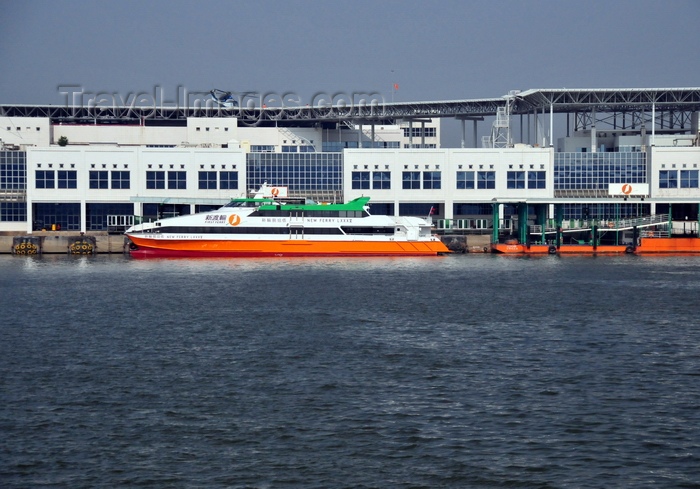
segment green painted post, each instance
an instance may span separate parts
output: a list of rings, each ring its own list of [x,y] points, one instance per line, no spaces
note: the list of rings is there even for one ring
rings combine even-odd
[[[528,221],[528,203],[522,203],[518,204],[519,226],[519,242],[523,244],[527,242],[528,231],[527,227]]]
[[[499,203],[493,203],[492,206],[493,231],[492,234],[492,243],[495,244],[499,242],[499,224],[500,220],[499,215]]]
[[[539,204],[538,209],[538,221],[542,228],[541,235],[541,240],[542,244],[546,244],[546,233],[547,211],[547,204]]]
[[[561,231],[563,222],[564,210],[562,204],[555,204],[556,238],[556,245],[558,250],[561,245],[562,239],[562,235]]]

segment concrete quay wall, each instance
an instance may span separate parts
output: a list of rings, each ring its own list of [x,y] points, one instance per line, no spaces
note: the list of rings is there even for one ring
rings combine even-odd
[[[127,240],[124,235],[116,234],[109,234],[105,232],[89,232],[82,235],[76,231],[36,231],[30,234],[26,233],[1,233],[0,238],[0,254],[11,254],[16,251],[16,246],[24,242],[33,244],[38,247],[38,252],[45,254],[68,254],[75,250],[77,243],[89,243],[89,249],[91,253],[124,253],[127,249]]]

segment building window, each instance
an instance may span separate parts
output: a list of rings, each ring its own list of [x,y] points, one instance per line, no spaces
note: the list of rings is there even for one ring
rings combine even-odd
[[[46,170],[48,171],[40,170],[36,170],[36,189],[50,189],[55,188],[55,176],[53,170]]]
[[[420,172],[403,172],[402,180],[403,182],[402,189],[420,189],[421,187]]]
[[[372,189],[391,189],[390,185],[391,181],[390,172],[386,171],[387,172],[373,172],[373,178]]]
[[[441,172],[437,171],[423,171],[423,189],[441,189]]]
[[[495,171],[478,171],[477,174],[477,189],[495,189]]]
[[[698,170],[680,170],[680,188],[699,188]]]
[[[217,172],[213,171],[199,171],[199,184],[198,189],[217,189]]]
[[[57,188],[73,189],[77,189],[77,171],[73,170],[66,171],[64,170],[59,170],[57,173]]]
[[[89,189],[108,189],[108,171],[89,171]]]
[[[27,220],[26,211],[27,206],[25,202],[0,202],[0,222],[21,222]]]
[[[507,189],[525,189],[525,172],[521,171],[507,171]]]
[[[677,170],[661,170],[659,173],[659,188],[678,188],[677,175]]]
[[[168,171],[168,189],[186,189],[186,171]]]
[[[272,153],[276,150],[274,145],[251,145],[250,147],[250,151],[253,152],[267,152]]]
[[[111,177],[112,189],[130,189],[130,171],[111,171]]]
[[[427,127],[423,128],[419,127],[414,127],[408,128],[408,127],[403,129],[403,136],[406,138],[414,137],[412,138],[419,138],[424,136],[427,137],[436,137],[436,127]]]
[[[546,171],[529,171],[528,174],[528,189],[546,189]]]
[[[281,148],[282,153],[294,153],[298,152],[298,148],[297,146],[287,145],[282,145]]]
[[[370,183],[370,172],[365,172],[359,171],[357,172],[352,172],[352,189],[370,189],[369,181]]]
[[[238,172],[234,171],[219,171],[220,185],[220,189],[227,189],[229,190],[234,189],[238,189]]]
[[[458,171],[456,175],[456,189],[474,189],[475,185],[474,172],[472,171]]]
[[[148,171],[146,177],[146,185],[147,189],[165,189],[165,171]]]

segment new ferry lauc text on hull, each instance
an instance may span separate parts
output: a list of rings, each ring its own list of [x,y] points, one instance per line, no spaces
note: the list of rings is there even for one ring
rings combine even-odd
[[[287,187],[272,187],[265,184],[250,198],[237,198],[218,210],[169,218],[133,226],[124,232],[131,241],[130,252],[133,257],[188,257],[199,256],[213,257],[320,256],[426,256],[450,252],[437,236],[433,235],[431,218],[373,215],[369,211],[369,197],[360,197],[344,204],[326,204],[311,202],[295,202],[287,198]]]

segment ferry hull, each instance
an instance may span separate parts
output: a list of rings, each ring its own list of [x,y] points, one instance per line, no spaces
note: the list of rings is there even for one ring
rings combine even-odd
[[[433,256],[450,252],[440,240],[432,241],[320,241],[296,240],[158,240],[133,236],[128,236],[136,247],[130,251],[131,255],[138,258],[155,257],[278,257],[339,256]]]
[[[602,245],[595,247],[591,245],[562,245],[558,248],[552,245],[534,245],[528,246],[521,244],[510,244],[498,243],[492,245],[492,252],[504,254],[619,254],[628,253],[640,254],[669,253],[673,254],[696,253],[700,254],[700,238],[641,238],[639,246],[635,247],[628,245]]]

